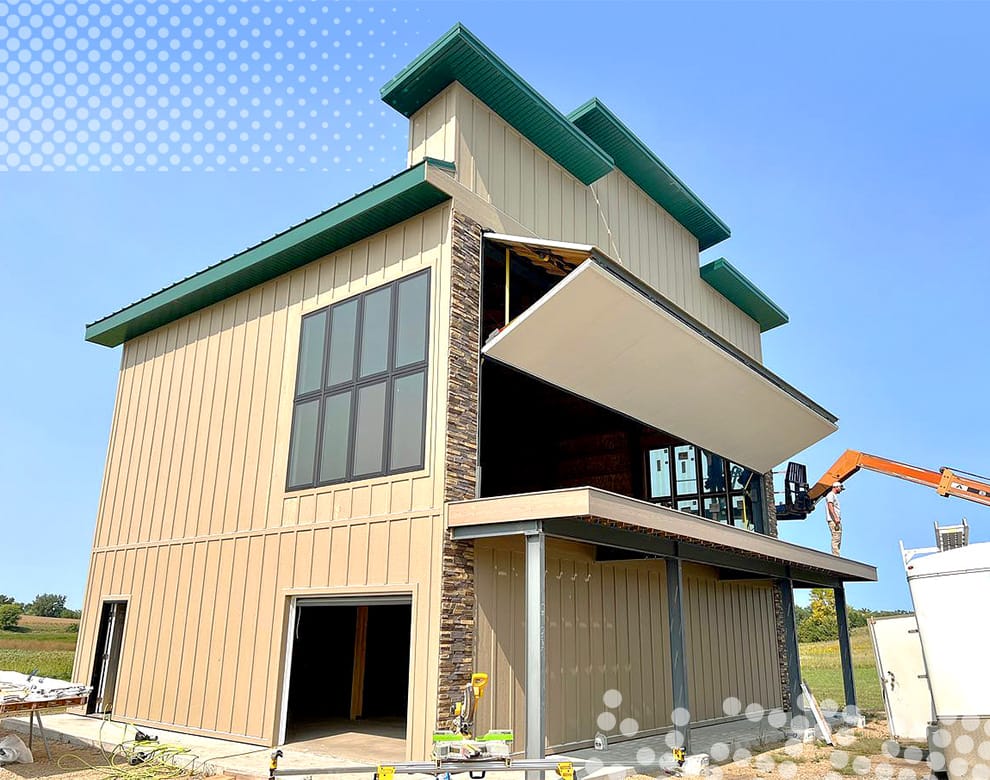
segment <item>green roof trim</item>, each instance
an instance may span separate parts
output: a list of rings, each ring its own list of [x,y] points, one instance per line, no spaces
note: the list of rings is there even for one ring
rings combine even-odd
[[[719,258],[699,268],[702,279],[753,319],[758,322],[762,333],[789,322],[789,316],[743,274],[724,258]]]
[[[609,173],[615,167],[611,157],[582,132],[463,25],[458,23],[381,88],[381,96],[384,101],[408,118],[455,80],[462,84],[519,132],[586,185]]]
[[[598,98],[593,98],[569,114],[567,118],[613,158],[617,167],[698,239],[700,250],[704,250],[728,238],[731,234],[728,226],[694,193],[623,123]]]
[[[454,169],[450,163],[428,159],[324,212],[85,327],[85,340],[112,347],[272,279],[397,224],[449,199],[449,195],[426,180],[427,167],[431,165],[446,170]]]

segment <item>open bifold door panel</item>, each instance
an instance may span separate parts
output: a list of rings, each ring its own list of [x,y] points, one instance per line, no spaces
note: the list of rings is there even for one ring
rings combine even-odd
[[[540,299],[488,340],[481,351],[489,358],[764,473],[836,430],[835,419],[757,363],[748,362],[651,291],[635,284],[622,269],[593,256],[573,270]]]

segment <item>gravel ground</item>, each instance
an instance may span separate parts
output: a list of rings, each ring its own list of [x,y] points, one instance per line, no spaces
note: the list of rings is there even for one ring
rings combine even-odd
[[[835,746],[829,746],[824,743],[782,746],[712,769],[712,777],[727,780],[740,780],[752,778],[781,778],[785,780],[840,780],[846,777],[864,777],[885,780],[927,780],[930,775],[926,761],[921,760],[921,750],[916,746],[898,745],[890,740],[885,720],[878,720],[861,729],[845,729],[835,734]]]

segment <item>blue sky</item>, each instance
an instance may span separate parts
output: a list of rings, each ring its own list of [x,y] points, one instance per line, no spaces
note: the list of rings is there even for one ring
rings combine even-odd
[[[839,416],[841,431],[799,456],[815,477],[848,446],[925,466],[990,472],[982,348],[990,275],[983,235],[990,220],[990,109],[983,57],[990,8],[977,4],[667,4],[259,3],[0,3],[8,22],[0,40],[0,257],[6,293],[1,315],[4,382],[0,383],[0,476],[3,540],[0,591],[27,600],[42,590],[67,593],[71,607],[81,605],[121,353],[83,342],[83,325],[334,204],[404,167],[406,122],[377,99],[379,86],[456,21],[462,21],[559,108],[567,112],[595,94],[628,123],[732,228],[733,237],[702,256],[728,258],[789,312],[791,323],[764,336],[765,363]],[[880,583],[849,587],[852,604],[880,608],[909,607],[897,543],[927,547],[933,523],[970,518],[974,539],[990,540],[988,510],[879,475],[860,474],[843,496],[846,555],[879,565]],[[782,526],[783,538],[827,550],[828,534],[820,509],[809,521]]]

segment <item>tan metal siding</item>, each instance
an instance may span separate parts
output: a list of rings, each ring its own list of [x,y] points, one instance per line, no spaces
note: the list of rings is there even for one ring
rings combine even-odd
[[[442,525],[443,447],[449,304],[449,206],[443,205],[358,244],[125,344],[74,678],[89,681],[101,601],[114,594],[129,598],[116,716],[133,721],[168,725],[268,744],[276,737],[288,597],[295,592],[323,593],[395,586],[415,593],[410,695],[410,755],[425,755],[435,706],[438,611],[437,583]],[[424,268],[433,268],[426,462],[421,471],[286,494],[284,486],[301,316],[305,313]]]
[[[623,696],[621,707],[613,711],[618,723],[632,717],[641,733],[671,726],[671,677],[665,564],[661,561],[595,563],[592,547],[548,539],[547,550],[546,607],[548,744],[555,748],[593,739],[598,715],[606,710],[601,699],[606,690],[617,689]],[[687,655],[692,721],[724,718],[723,701],[731,695],[740,698],[743,707],[756,702],[764,708],[781,707],[771,590],[769,584],[749,582],[720,582],[708,568],[685,565],[684,582]],[[524,554],[520,540],[477,541],[475,559],[477,598],[476,667],[492,676],[479,718],[479,728],[514,728],[518,748],[524,744]]]
[[[700,278],[698,240],[618,169],[586,187],[521,135],[461,85],[455,82],[410,118],[409,164],[414,164],[427,155],[456,162],[455,179],[540,238],[595,244],[630,269],[633,273],[754,358],[762,360],[759,325]]]
[[[717,579],[713,570],[685,565],[684,590],[689,685],[692,717],[695,721],[726,717],[724,702],[727,697],[739,698],[744,708],[754,703],[766,709],[782,707],[771,584],[767,583],[722,581]]]
[[[587,741],[595,736],[597,716],[606,709],[601,699],[606,690],[617,689],[624,695],[621,706],[613,712],[619,721],[634,717],[642,731],[669,726],[671,710],[669,652],[664,567],[662,562],[595,563],[591,547],[550,540],[547,547],[546,611],[548,744],[555,747]],[[518,748],[524,744],[524,696],[522,687],[525,671],[524,626],[524,558],[520,541],[477,542],[475,559],[477,598],[477,668],[491,675],[490,687],[479,717],[479,728],[514,728]]]

